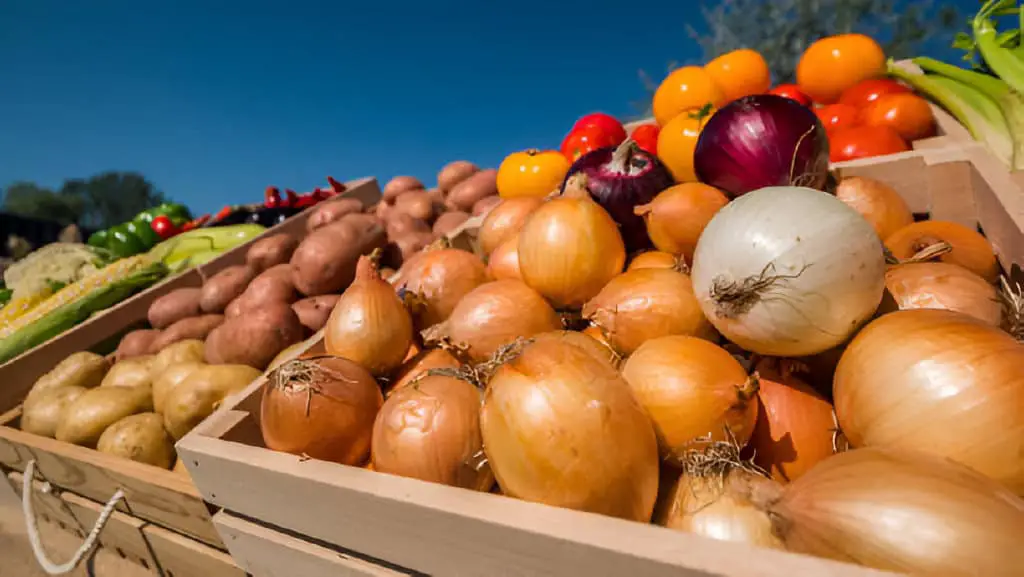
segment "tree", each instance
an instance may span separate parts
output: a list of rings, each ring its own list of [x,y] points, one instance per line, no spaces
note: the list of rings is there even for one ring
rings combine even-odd
[[[830,35],[854,32],[866,34],[879,41],[888,56],[897,59],[919,55],[929,43],[937,41],[948,47],[953,37],[952,33],[962,20],[959,10],[952,4],[937,4],[932,0],[703,0],[700,10],[705,25],[700,28],[687,26],[688,35],[701,48],[700,63],[706,62],[729,51],[741,48],[751,48],[761,53],[769,64],[775,84],[794,82],[797,62],[805,49],[817,39]],[[654,80],[641,70],[641,79],[651,95],[662,78]],[[642,107],[649,112],[649,99]],[[673,63],[668,70],[677,68]]]
[[[21,182],[10,185],[4,193],[2,206],[3,210],[21,215],[54,220],[66,225],[73,223],[89,228],[105,228],[131,219],[139,212],[165,201],[165,196],[140,174],[132,172],[106,172],[84,179],[69,179],[64,182],[60,190],[56,192],[31,183]]]

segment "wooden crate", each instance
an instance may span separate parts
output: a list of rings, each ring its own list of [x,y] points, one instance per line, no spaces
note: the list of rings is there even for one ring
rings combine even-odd
[[[264,447],[259,426],[259,407],[265,380],[261,378],[227,402],[223,408],[178,443],[178,450],[205,500],[223,509],[214,520],[233,556],[245,570],[258,577],[282,574],[289,567],[303,567],[303,574],[316,577],[338,574],[369,575],[420,574],[453,575],[554,575],[702,577],[863,577],[887,573],[806,556],[711,540],[658,527],[428,483],[271,451]],[[915,212],[980,226],[991,240],[1004,266],[1024,261],[1024,194],[1012,184],[1012,176],[979,145],[969,143],[959,147],[944,145],[887,157],[846,163],[835,167],[841,176],[858,175],[873,177],[893,185]]]
[[[37,479],[48,481],[59,493],[59,500],[72,505],[73,517],[82,526],[76,526],[65,516],[59,522],[72,534],[89,529],[105,502],[120,488],[125,494],[112,523],[101,535],[105,546],[128,552],[139,551],[139,543],[145,542],[151,555],[124,555],[144,566],[188,569],[188,555],[181,560],[173,557],[182,546],[200,551],[224,549],[224,545],[212,523],[212,512],[187,476],[77,446],[23,432],[19,429],[20,403],[36,379],[69,354],[94,347],[98,343],[144,322],[151,302],[174,288],[201,286],[203,279],[231,265],[243,263],[249,242],[226,252],[215,260],[188,271],[135,296],[0,367],[0,473],[19,476],[34,459]],[[357,198],[367,206],[375,204],[382,194],[374,178],[347,183],[348,189],[337,198]],[[262,236],[284,232],[304,236],[309,210],[267,230]],[[238,570],[216,573],[207,570],[230,558],[221,552],[210,565],[200,555],[194,568],[178,575],[234,575]],[[167,551],[168,559],[160,559],[160,551]]]

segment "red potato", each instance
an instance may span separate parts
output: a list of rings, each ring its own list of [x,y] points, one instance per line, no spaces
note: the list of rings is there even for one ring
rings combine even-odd
[[[401,256],[401,260],[403,263],[427,246],[431,244],[435,239],[433,232],[411,232],[399,236],[393,239],[393,243],[398,246]]]
[[[207,314],[180,320],[163,331],[152,343],[149,350],[149,354],[157,354],[170,345],[185,340],[204,340],[216,328],[225,322],[225,316],[218,314]]]
[[[323,328],[340,296],[332,294],[305,298],[294,303],[291,307],[298,317],[301,324],[311,331],[315,332]]]
[[[479,168],[474,164],[465,160],[456,160],[444,166],[439,172],[437,178],[437,184],[439,189],[446,192],[450,191],[457,185],[479,171]]]
[[[244,315],[228,320],[211,332],[204,343],[204,359],[211,364],[238,364],[247,365],[263,371],[276,355],[289,346],[302,341],[305,335],[305,330],[291,306],[281,303],[276,303],[265,307],[249,311]]]
[[[350,214],[343,217],[338,221],[351,223],[357,226],[359,230],[366,231],[374,229],[374,227],[385,226],[384,221],[372,214],[356,213],[358,214]]]
[[[278,303],[290,304],[300,299],[291,277],[290,267],[285,275],[284,270],[279,268],[280,272],[271,269],[256,277],[236,300],[240,301],[238,305],[240,313],[246,313],[251,310]]]
[[[256,271],[261,272],[274,266],[287,263],[299,243],[293,236],[286,233],[279,233],[255,241],[248,250],[246,256],[246,263]]]
[[[307,233],[339,220],[346,215],[354,213],[361,213],[364,208],[362,204],[359,200],[352,198],[343,198],[335,200],[328,200],[317,205],[312,211],[307,221]]]
[[[241,295],[256,276],[256,271],[248,265],[233,265],[222,270],[206,280],[203,285],[200,301],[201,311],[208,313],[222,313],[230,303]]]
[[[461,225],[470,218],[470,215],[461,211],[453,211],[442,214],[438,217],[434,224],[432,231],[436,237],[444,236]]]
[[[118,362],[125,359],[148,354],[152,344],[161,334],[161,330],[149,329],[141,329],[127,333],[121,340],[115,353],[115,361]]]
[[[385,202],[391,203],[400,195],[405,192],[413,190],[423,190],[425,187],[422,182],[415,178],[410,176],[396,176],[387,183],[382,191],[382,195]]]
[[[412,217],[428,222],[432,222],[434,215],[434,202],[426,191],[421,190],[404,192],[395,199],[394,204],[395,211],[407,214]]]
[[[433,202],[434,201],[435,205],[439,204],[442,206],[444,205],[445,197],[445,191],[438,188],[428,189],[427,193]]]
[[[151,326],[156,329],[163,329],[182,319],[199,315],[202,311],[200,306],[201,288],[181,288],[172,291],[156,299],[151,305],[148,311],[148,320]]]
[[[265,277],[272,277],[281,278],[286,280],[291,278],[292,271],[290,263],[284,263],[272,267],[260,273],[254,278]]]
[[[496,180],[497,171],[493,169],[487,169],[474,174],[454,187],[446,198],[446,206],[453,210],[471,211],[475,203],[489,196],[494,196],[498,195]]]
[[[228,319],[234,318],[240,316],[243,311],[242,307],[245,303],[239,299],[241,298],[236,298],[229,303],[224,312],[224,316]]]
[[[472,210],[473,216],[479,216],[485,214],[502,202],[500,196],[488,196],[478,201],[473,205]]]
[[[394,212],[390,217],[386,225],[387,234],[389,238],[394,238],[412,232],[428,232],[432,229],[426,222],[422,220],[401,212]]]
[[[356,261],[360,255],[369,254],[373,249],[385,247],[387,240],[387,234],[382,226],[374,226],[368,229],[355,222],[343,220],[316,230],[304,239],[291,258],[293,285],[307,297],[340,292],[350,284],[354,278]]]

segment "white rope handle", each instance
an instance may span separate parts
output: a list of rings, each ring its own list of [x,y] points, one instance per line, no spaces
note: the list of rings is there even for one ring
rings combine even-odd
[[[103,508],[96,522],[83,543],[68,562],[58,565],[49,559],[42,545],[32,506],[32,483],[34,476],[35,460],[30,460],[27,464],[23,476],[22,499],[22,507],[29,539],[33,552],[40,567],[49,575],[62,575],[70,572],[76,568],[85,556],[89,554],[95,546],[100,533],[120,500],[124,498],[123,490],[118,489]],[[49,486],[48,482],[44,487],[45,492]]]

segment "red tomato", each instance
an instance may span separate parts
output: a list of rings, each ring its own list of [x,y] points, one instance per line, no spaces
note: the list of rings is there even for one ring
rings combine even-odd
[[[886,126],[893,129],[903,138],[909,142],[933,136],[935,132],[935,122],[931,108],[927,101],[912,93],[885,94],[864,110],[863,115],[864,123],[873,126]]]
[[[613,116],[603,113],[598,112],[585,115],[575,122],[570,132],[571,133],[583,128],[592,126],[596,126],[608,134],[614,141],[611,145],[616,145],[624,141],[627,136],[625,129],[621,123]]]
[[[660,130],[658,124],[644,124],[634,128],[630,136],[635,141],[641,149],[653,155],[657,155],[657,143]]]
[[[797,85],[793,84],[783,84],[769,90],[768,93],[789,98],[796,101],[805,106],[811,106],[812,102],[811,98],[801,91]]]
[[[575,162],[582,155],[597,149],[610,146],[615,146],[625,140],[625,135],[621,140],[617,140],[600,126],[591,125],[576,129],[569,133],[563,141],[560,151],[570,163]]]
[[[873,103],[884,95],[906,93],[912,92],[910,88],[894,80],[886,78],[877,78],[862,81],[847,89],[840,96],[839,103],[845,104],[859,108],[864,108]]]
[[[831,162],[837,162],[903,152],[910,149],[906,142],[893,129],[882,126],[855,126],[857,127],[836,130],[829,135],[830,157]]]
[[[840,103],[823,106],[814,110],[827,132],[830,133],[836,130],[854,127],[860,124],[860,111],[856,108],[852,106]]]
[[[170,219],[170,218],[165,215],[154,217],[150,224],[152,229],[160,238],[165,240],[171,238],[178,232],[177,228]]]

